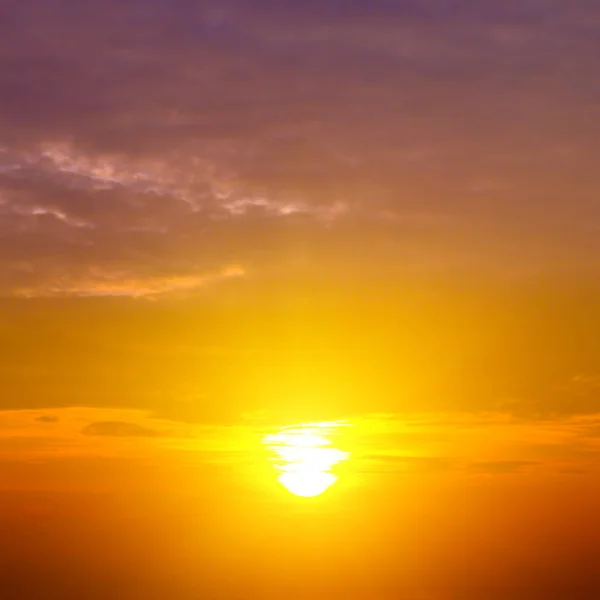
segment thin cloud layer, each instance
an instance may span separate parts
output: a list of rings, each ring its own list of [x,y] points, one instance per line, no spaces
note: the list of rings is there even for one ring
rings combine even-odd
[[[42,294],[56,285],[57,271],[71,277],[77,269],[98,269],[108,262],[155,275],[166,268],[191,277],[197,268],[210,272],[227,263],[247,261],[260,268],[274,267],[276,253],[297,254],[299,243],[274,248],[268,257],[259,241],[288,221],[309,241],[321,227],[327,228],[328,263],[339,263],[334,247],[348,244],[341,224],[356,218],[364,238],[386,246],[377,260],[387,269],[401,261],[425,272],[436,267],[499,271],[597,268],[597,236],[590,220],[596,193],[595,166],[598,162],[595,48],[599,9],[592,3],[491,2],[483,6],[445,3],[303,3],[239,2],[202,4],[154,2],[149,7],[132,1],[82,4],[66,0],[51,5],[35,0],[2,8],[0,111],[3,135],[0,154],[0,250],[5,266],[0,292],[9,296],[23,286]],[[427,213],[442,226],[433,230],[418,217]]]
[[[528,421],[501,414],[446,414],[381,415],[362,416],[347,421],[352,425],[341,432],[335,444],[350,452],[349,469],[357,473],[436,478],[451,473],[462,478],[544,476],[551,474],[565,476],[597,473],[600,448],[597,432],[600,422],[599,414],[586,417]],[[0,464],[31,463],[58,465],[94,459],[107,462],[119,459],[127,461],[156,461],[161,464],[167,459],[180,464],[212,464],[227,468],[267,467],[268,456],[261,444],[262,436],[279,429],[275,423],[222,425],[213,426],[166,420],[139,410],[72,407],[47,411],[40,415],[37,411],[25,410],[0,412]]]
[[[245,276],[245,269],[234,265],[223,268],[220,272],[201,275],[174,275],[161,277],[157,276],[144,278],[140,275],[131,274],[123,271],[110,271],[90,268],[88,274],[79,278],[77,276],[47,285],[42,284],[34,287],[19,287],[14,290],[15,296],[26,298],[79,297],[102,297],[159,298],[165,294],[180,293],[191,293],[224,280]]]

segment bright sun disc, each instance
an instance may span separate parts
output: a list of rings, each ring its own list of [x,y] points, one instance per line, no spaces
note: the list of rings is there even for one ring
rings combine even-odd
[[[349,453],[333,447],[333,443],[329,437],[335,428],[340,427],[342,423],[335,422],[331,423],[313,423],[283,428],[276,433],[264,437],[263,442],[274,455],[272,460],[276,469],[279,473],[278,480],[288,491],[297,496],[308,498],[320,495],[337,482],[338,478],[331,471],[334,466],[348,458]]]
[[[290,472],[282,473],[278,478],[281,484],[289,491],[295,495],[302,497],[314,497],[320,495],[337,481],[337,477],[331,473],[308,470],[304,472]]]

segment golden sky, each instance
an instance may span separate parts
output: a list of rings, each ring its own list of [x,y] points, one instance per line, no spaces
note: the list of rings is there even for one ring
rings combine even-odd
[[[0,600],[160,600],[299,598],[359,600],[594,600],[600,597],[600,286],[600,104],[600,6],[596,0],[251,0],[20,0],[0,5]]]

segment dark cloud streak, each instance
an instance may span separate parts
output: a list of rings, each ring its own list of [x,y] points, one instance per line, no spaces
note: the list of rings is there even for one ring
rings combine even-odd
[[[135,423],[120,422],[114,421],[103,421],[89,424],[82,430],[83,435],[96,436],[125,437],[155,437],[159,434],[157,432]]]

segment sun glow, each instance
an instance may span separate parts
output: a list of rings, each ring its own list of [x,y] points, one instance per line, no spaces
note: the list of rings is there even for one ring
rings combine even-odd
[[[342,422],[321,422],[304,424],[281,428],[278,432],[264,437],[263,442],[273,454],[271,459],[276,469],[279,473],[278,480],[288,491],[295,495],[308,498],[320,495],[337,482],[338,478],[332,471],[335,466],[348,458],[350,453],[334,447],[331,438],[336,429],[347,424]]]

